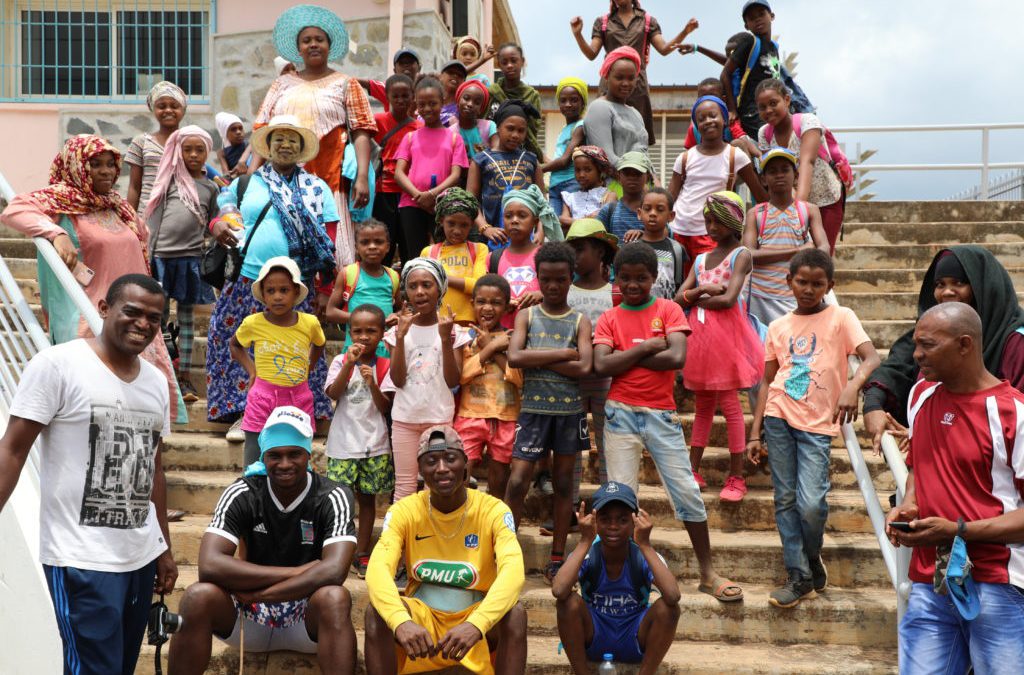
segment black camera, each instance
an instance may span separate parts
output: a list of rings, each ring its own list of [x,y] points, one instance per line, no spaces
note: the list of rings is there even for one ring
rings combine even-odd
[[[147,641],[149,645],[160,646],[167,642],[171,634],[178,632],[183,625],[181,616],[170,611],[164,601],[164,594],[161,593],[159,601],[153,603],[150,610],[148,622]]]

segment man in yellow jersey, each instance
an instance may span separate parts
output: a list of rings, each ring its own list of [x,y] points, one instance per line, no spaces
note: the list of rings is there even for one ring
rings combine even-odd
[[[425,430],[420,439],[417,464],[428,489],[397,501],[385,516],[382,534],[371,556],[366,574],[371,604],[366,609],[364,650],[367,672],[379,675],[427,672],[459,665],[473,673],[504,675],[524,674],[526,662],[526,611],[517,603],[524,581],[524,564],[511,513],[505,504],[492,496],[466,488],[467,460],[461,439],[451,426],[441,425]],[[404,595],[400,594],[393,580],[402,556],[410,579]],[[496,667],[492,664],[491,651],[496,651]]]

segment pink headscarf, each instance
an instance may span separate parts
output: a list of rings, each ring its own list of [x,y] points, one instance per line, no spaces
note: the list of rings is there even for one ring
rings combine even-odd
[[[189,138],[201,138],[204,142],[209,153],[212,149],[212,138],[205,130],[196,125],[187,125],[172,133],[168,138],[157,170],[157,174],[142,218],[146,222],[165,197],[172,181],[176,183],[179,197],[189,211],[194,214],[202,226],[206,225],[201,215],[198,194],[194,181],[182,158],[181,147],[184,141]]]
[[[611,68],[614,63],[623,59],[631,61],[636,65],[638,72],[642,69],[642,62],[639,53],[631,47],[627,46],[621,46],[608,53],[600,68],[599,74],[602,79],[607,78]]]

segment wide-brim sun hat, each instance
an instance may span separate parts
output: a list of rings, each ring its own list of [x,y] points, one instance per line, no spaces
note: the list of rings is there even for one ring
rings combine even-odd
[[[269,124],[256,130],[252,133],[250,141],[253,149],[256,153],[265,159],[270,160],[269,142],[271,133],[276,130],[289,130],[299,133],[303,140],[303,146],[295,163],[303,163],[316,157],[319,151],[319,140],[315,133],[310,129],[303,127],[295,115],[277,115],[270,119]]]
[[[303,60],[298,50],[297,39],[302,30],[308,27],[316,27],[324,31],[330,39],[328,62],[342,61],[349,49],[349,33],[344,23],[338,15],[325,7],[304,4],[291,7],[278,17],[273,32],[273,40],[278,54],[296,64],[302,64]]]
[[[617,236],[608,232],[601,221],[595,218],[581,218],[573,221],[565,237],[566,242],[587,238],[593,238],[603,242],[610,246],[614,252],[618,250],[619,240]]]
[[[303,283],[298,265],[293,259],[287,256],[277,256],[267,260],[262,267],[256,279],[252,284],[251,289],[254,298],[262,304],[266,304],[263,299],[262,282],[267,275],[275,268],[285,269],[290,275],[293,282],[299,286],[299,293],[294,306],[300,305],[308,295],[308,287]]]

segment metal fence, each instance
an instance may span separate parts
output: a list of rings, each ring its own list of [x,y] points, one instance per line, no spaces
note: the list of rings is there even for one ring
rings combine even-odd
[[[998,178],[989,184],[987,192],[987,200],[1024,200],[1024,168]],[[982,194],[982,189],[980,185],[953,195],[949,200],[960,201],[970,201],[983,199]]]
[[[185,90],[191,102],[208,103],[211,20],[215,13],[215,2],[211,0],[4,0],[0,5],[0,101],[98,103],[141,103],[154,83],[163,80],[173,81]]]
[[[976,199],[990,199],[990,175],[991,171],[1024,169],[1024,162],[990,162],[990,136],[992,131],[1003,130],[1024,130],[1024,123],[994,123],[992,124],[958,124],[885,126],[841,127],[830,128],[836,134],[948,132],[980,132],[981,150],[981,162],[976,163],[892,164],[866,163],[852,165],[858,185],[866,171],[980,171],[980,185]]]

